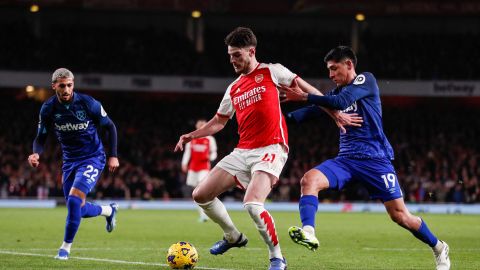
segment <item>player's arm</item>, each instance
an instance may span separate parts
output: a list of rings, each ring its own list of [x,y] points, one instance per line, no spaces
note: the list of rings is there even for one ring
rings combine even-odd
[[[311,104],[313,104],[331,109],[338,110],[343,110],[349,107],[356,101],[360,99],[364,98],[373,94],[373,87],[368,87],[365,81],[365,77],[363,77],[363,80],[361,84],[352,84],[347,86],[337,95],[332,95],[326,96],[314,94],[307,93],[303,91],[294,85],[291,87],[285,89],[287,93],[287,98],[290,100],[301,100],[306,101]],[[358,75],[363,76],[365,75]]]
[[[110,172],[114,172],[119,166],[119,163],[117,149],[117,130],[115,125],[113,121],[109,117],[101,104],[97,101],[92,98],[89,109],[92,111],[92,115],[95,121],[97,121],[101,127],[107,129],[109,136],[108,135],[109,143],[109,149],[107,165]]]
[[[292,120],[296,122],[297,123],[302,123],[309,120],[314,119],[320,118],[321,116],[325,114],[325,112],[319,106],[313,105],[308,105],[310,106],[303,107],[294,111],[290,112],[287,114],[287,118]]]
[[[185,150],[183,155],[181,164],[182,170],[185,173],[187,173],[188,169],[188,166],[191,156],[190,142],[185,145]]]
[[[282,86],[282,88],[286,93],[286,101],[291,100],[299,100],[298,96],[302,97],[310,95],[319,96],[323,97],[324,95],[320,91],[310,84],[298,76],[292,83],[290,87]],[[322,110],[326,112],[335,122],[338,127],[342,133],[346,132],[345,126],[354,126],[359,127],[364,120],[356,114],[346,114],[342,112],[335,108],[329,108],[325,106],[320,105]],[[321,114],[317,107],[309,108],[297,113],[297,117],[301,117],[306,119],[319,117]]]
[[[179,151],[183,151],[185,144],[196,138],[206,137],[207,136],[212,135],[218,132],[223,129],[228,121],[229,117],[227,116],[221,115],[217,113],[217,114],[202,127],[201,128],[186,134],[181,135],[177,144],[174,150],[175,152]]]
[[[108,161],[107,163],[110,172],[114,172],[119,166],[119,163],[117,149],[117,130],[115,125],[113,121],[107,116],[107,121],[106,119],[105,124],[101,125],[103,127],[107,129],[109,136],[108,135],[109,140],[109,144],[110,146],[108,155],[109,155]]]
[[[38,167],[40,155],[43,151],[46,140],[48,133],[48,127],[49,123],[48,114],[47,110],[48,110],[47,106],[44,104],[40,110],[38,127],[36,136],[33,142],[33,152],[28,158],[29,165],[35,168]]]

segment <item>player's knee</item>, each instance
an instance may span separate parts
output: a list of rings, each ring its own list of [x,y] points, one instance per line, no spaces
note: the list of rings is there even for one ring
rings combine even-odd
[[[408,216],[404,213],[400,211],[395,211],[394,213],[390,214],[390,216],[392,220],[393,221],[399,225],[406,228],[408,227]]]
[[[318,191],[322,190],[328,187],[328,184],[323,183],[322,178],[317,174],[309,172],[305,173],[300,182],[301,186],[304,188],[314,189]]]
[[[209,197],[206,193],[202,191],[202,189],[197,186],[193,191],[192,193],[192,197],[195,202],[198,203],[203,204],[201,203],[206,203],[212,200],[214,198],[210,199]]]

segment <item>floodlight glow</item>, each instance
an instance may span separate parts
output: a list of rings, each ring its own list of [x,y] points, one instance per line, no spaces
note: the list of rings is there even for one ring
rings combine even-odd
[[[35,13],[39,11],[39,6],[35,4],[32,4],[30,7],[30,12]]]
[[[355,15],[355,19],[358,21],[364,21],[365,19],[365,15],[362,13],[358,13]]]
[[[27,87],[26,85],[25,91],[28,93],[30,93],[34,91],[35,90],[34,86],[30,85],[28,85]]]
[[[191,16],[194,18],[200,18],[202,15],[201,11],[197,10],[193,10],[195,11],[192,11]]]

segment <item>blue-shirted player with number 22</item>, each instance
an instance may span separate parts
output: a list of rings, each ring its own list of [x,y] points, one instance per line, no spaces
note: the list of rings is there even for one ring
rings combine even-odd
[[[52,88],[56,94],[49,99],[41,106],[37,135],[33,143],[33,152],[28,158],[29,164],[33,167],[39,166],[39,156],[43,151],[43,147],[48,133],[54,131],[58,140],[61,144],[63,155],[62,177],[64,194],[68,211],[65,228],[64,241],[54,259],[65,260],[69,258],[71,245],[80,225],[81,218],[86,218],[100,216],[106,216],[106,231],[112,232],[116,224],[115,216],[119,206],[115,203],[103,206],[86,201],[86,196],[92,189],[100,177],[101,173],[105,166],[106,158],[103,146],[97,131],[98,126],[104,127],[109,131],[110,150],[108,162],[109,171],[113,172],[119,165],[117,154],[117,132],[114,124],[98,101],[87,95],[74,92],[74,74],[66,68],[59,68],[52,74]]]
[[[348,113],[355,113],[364,120],[361,127],[349,126],[345,133],[340,134],[340,149],[337,157],[326,161],[307,172],[301,180],[301,189],[302,195],[299,202],[300,215],[303,227],[292,226],[289,230],[289,234],[293,241],[314,251],[319,247],[319,242],[315,236],[315,217],[318,206],[318,191],[329,188],[339,190],[351,181],[358,181],[366,187],[373,199],[380,199],[383,203],[392,220],[409,231],[417,238],[432,248],[434,255],[437,270],[446,270],[450,269],[449,250],[448,245],[435,237],[421,218],[411,214],[406,207],[403,199],[403,195],[398,182],[396,173],[391,162],[393,158],[393,150],[383,131],[381,102],[378,85],[373,74],[366,72],[357,75],[355,69],[357,58],[351,48],[344,46],[339,46],[329,51],[324,60],[329,71],[329,77],[338,86],[325,96],[304,93],[295,85],[284,88],[288,100],[304,100],[313,105],[291,113],[291,117],[300,122],[306,118],[320,114],[319,106]]]

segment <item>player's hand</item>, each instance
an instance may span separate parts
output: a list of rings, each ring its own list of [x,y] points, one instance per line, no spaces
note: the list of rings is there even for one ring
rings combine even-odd
[[[37,168],[39,165],[39,155],[38,153],[34,153],[30,155],[29,154],[28,161],[30,166],[34,168]]]
[[[183,145],[193,140],[193,136],[189,134],[185,134],[181,136],[180,136],[179,140],[176,145],[174,151],[175,152],[179,151],[183,151],[184,149]]]
[[[108,162],[109,173],[110,172],[114,173],[113,172],[119,167],[119,161],[117,157],[109,157]]]
[[[185,165],[182,165],[182,171],[183,173],[187,173],[188,169],[189,168]]]
[[[345,128],[346,126],[361,127],[361,126],[363,122],[363,118],[357,115],[359,114],[356,113],[348,114],[338,111],[333,111],[332,114],[334,118],[336,124],[339,128],[341,132],[342,133],[346,133],[346,129]]]
[[[297,81],[293,79],[291,86],[281,85],[280,86],[280,97],[284,97],[281,102],[296,101],[303,101],[307,100],[308,94],[303,91],[298,85]]]

